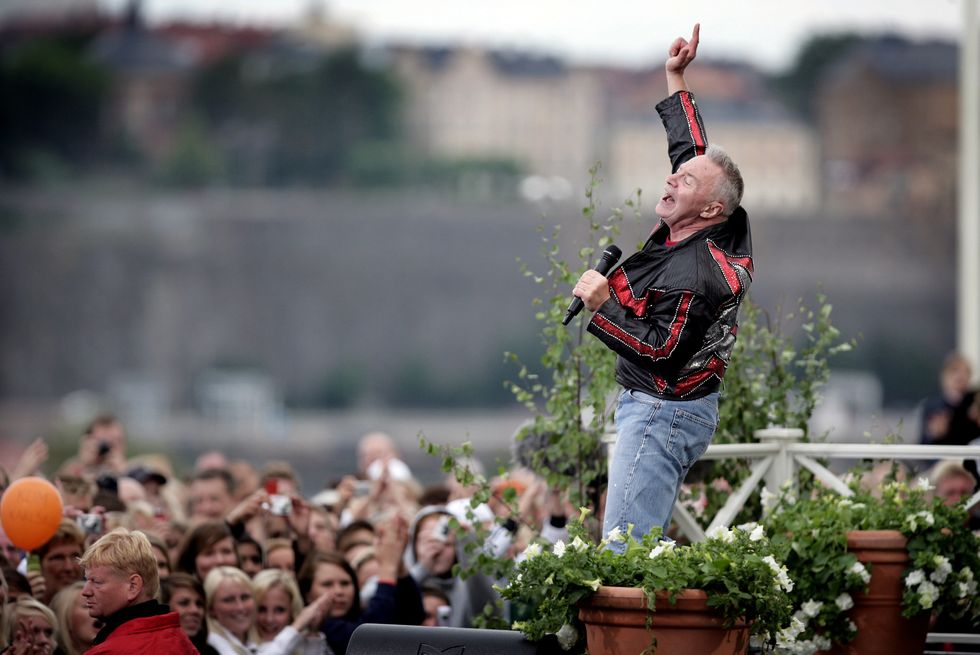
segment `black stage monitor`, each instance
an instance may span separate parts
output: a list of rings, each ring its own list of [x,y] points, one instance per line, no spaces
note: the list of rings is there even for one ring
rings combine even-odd
[[[518,631],[459,628],[409,626],[381,624],[363,624],[354,631],[346,655],[543,655],[547,652],[552,652],[551,648],[539,648],[537,644],[526,640]]]

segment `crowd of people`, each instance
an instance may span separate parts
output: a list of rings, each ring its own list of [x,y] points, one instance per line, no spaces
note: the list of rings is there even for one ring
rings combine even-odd
[[[297,474],[288,463],[272,461],[259,468],[214,451],[199,456],[191,472],[180,476],[163,455],[128,457],[125,427],[115,416],[103,415],[91,421],[80,438],[77,455],[60,464],[49,478],[60,494],[65,514],[53,536],[29,554],[21,550],[0,529],[0,596],[4,605],[0,652],[14,655],[137,652],[150,642],[173,653],[290,655],[345,654],[355,628],[365,623],[471,627],[485,611],[511,620],[493,585],[501,582],[468,566],[477,553],[517,558],[534,539],[554,543],[566,536],[565,523],[579,512],[535,474],[518,466],[491,481],[492,495],[485,504],[470,503],[476,487],[466,488],[451,474],[441,483],[422,486],[402,459],[392,439],[381,433],[368,433],[359,441],[357,470],[305,498]],[[980,437],[977,394],[969,389],[970,368],[961,357],[950,356],[940,375],[942,394],[924,406],[922,429],[924,443],[963,444]],[[935,494],[950,504],[971,497],[977,486],[975,461],[941,461],[929,470]],[[44,441],[31,443],[1,485],[52,469]],[[706,494],[687,494],[695,514]],[[479,461],[466,464],[480,474]]]
[[[230,461],[218,451],[199,456],[190,475],[178,476],[167,459],[159,455],[127,457],[125,427],[115,416],[103,415],[90,422],[80,439],[78,453],[49,476],[64,501],[64,517],[53,536],[29,554],[19,550],[0,530],[0,567],[4,616],[0,653],[21,654],[138,652],[142,639],[167,639],[173,653],[293,655],[344,654],[355,628],[364,623],[470,627],[487,610],[505,619],[508,610],[494,589],[495,579],[468,569],[468,562],[481,551],[496,556],[518,556],[534,538],[554,542],[566,535],[565,522],[578,511],[527,469],[517,468],[491,482],[494,493],[487,503],[470,505],[475,488],[465,488],[450,474],[444,483],[422,486],[402,460],[392,439],[381,433],[366,434],[358,443],[358,470],[305,498],[296,471],[287,462],[269,462],[258,469],[243,461]],[[47,446],[40,439],[29,446],[5,483],[48,469]],[[184,645],[164,623],[165,610],[176,613]],[[472,460],[468,467],[480,474],[480,463]]]

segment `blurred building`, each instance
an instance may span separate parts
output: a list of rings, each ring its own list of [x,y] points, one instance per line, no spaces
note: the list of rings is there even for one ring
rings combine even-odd
[[[144,27],[139,9],[139,3],[133,2],[122,25],[101,34],[92,45],[91,52],[94,60],[106,67],[113,75],[109,101],[103,112],[103,131],[153,160],[159,159],[170,150],[180,126],[186,99],[191,69],[196,62],[194,51],[188,46],[167,40]]]
[[[827,74],[817,92],[818,121],[823,153],[823,188],[828,214],[841,216],[886,217],[892,215],[933,217],[954,214],[957,153],[957,48],[952,42],[912,42],[892,36],[862,43]]]
[[[357,46],[360,40],[358,33],[352,26],[336,20],[329,12],[329,8],[325,0],[309,0],[305,10],[299,22],[291,31],[292,38],[326,49],[331,49]]]
[[[450,158],[490,158],[513,159],[529,174],[564,178],[579,187],[601,150],[604,120],[596,76],[589,70],[569,67],[556,58],[470,48],[429,48],[397,47],[390,51],[394,70],[406,86],[407,103],[405,114],[408,137],[423,153]]]
[[[600,160],[607,191],[614,199],[623,199],[639,186],[658,196],[669,169],[663,128],[654,107],[667,93],[662,69],[633,70],[572,67],[552,58],[474,49],[393,48],[393,67],[407,87],[406,125],[409,137],[423,152],[448,157],[512,157],[536,180],[555,176],[570,182],[575,189],[584,188],[589,169]],[[749,66],[706,62],[689,76],[707,123],[710,140],[726,146],[739,164],[748,182],[745,202],[762,211],[776,211],[791,215],[813,212],[818,201],[819,177],[818,153],[813,130],[787,113],[767,91],[760,74]]]

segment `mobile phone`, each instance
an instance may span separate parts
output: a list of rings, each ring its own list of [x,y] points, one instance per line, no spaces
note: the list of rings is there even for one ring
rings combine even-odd
[[[371,487],[371,482],[366,480],[357,480],[354,484],[354,495],[360,497],[369,495]]]
[[[437,621],[437,626],[441,626],[445,627],[450,625],[451,607],[447,605],[441,605],[437,607],[436,613]]]

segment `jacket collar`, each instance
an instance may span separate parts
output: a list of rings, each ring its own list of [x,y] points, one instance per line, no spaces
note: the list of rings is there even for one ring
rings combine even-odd
[[[164,615],[170,612],[169,607],[154,599],[125,607],[108,617],[94,639],[93,646],[105,641],[111,633],[123,624],[134,619]]]

